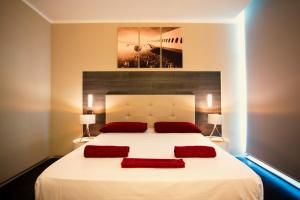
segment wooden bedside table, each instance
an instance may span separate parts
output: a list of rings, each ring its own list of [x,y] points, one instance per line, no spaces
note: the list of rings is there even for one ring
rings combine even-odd
[[[223,139],[222,137],[214,136],[206,136],[210,141],[224,149],[224,150],[228,151],[228,147],[229,143],[227,139],[225,138]]]
[[[86,143],[94,139],[96,137],[81,137],[83,138],[79,137],[81,138],[77,138],[73,140],[73,150],[77,149],[77,148]]]

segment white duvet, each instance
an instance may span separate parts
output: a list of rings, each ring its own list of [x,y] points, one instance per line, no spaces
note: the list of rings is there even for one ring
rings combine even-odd
[[[251,169],[200,134],[186,133],[157,134],[151,133],[111,133],[109,134],[102,134],[87,144],[112,145],[126,145],[130,146],[129,157],[148,158],[174,158],[174,145],[205,145],[214,146],[218,156],[214,158],[184,158],[185,164],[185,168],[175,169],[157,169],[141,168],[125,169],[120,166],[122,158],[84,158],[83,153],[84,145],[60,159],[45,170],[38,178],[35,186],[36,200],[129,200],[220,200],[232,200],[239,199],[248,200],[263,199],[263,187],[260,177],[251,170]]]

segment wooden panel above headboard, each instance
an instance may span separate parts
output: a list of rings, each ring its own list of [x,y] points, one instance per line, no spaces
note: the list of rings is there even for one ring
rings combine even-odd
[[[94,103],[93,110],[97,117],[97,123],[90,126],[92,134],[97,134],[97,130],[105,123],[105,95],[108,94],[191,94],[195,95],[196,124],[203,130],[204,134],[208,134],[211,130],[212,126],[207,124],[207,113],[221,113],[221,72],[179,71],[113,71],[107,71],[103,72],[83,72],[83,112],[87,111],[87,94],[93,94],[94,98]],[[207,94],[213,94],[213,106],[208,109],[206,100]]]

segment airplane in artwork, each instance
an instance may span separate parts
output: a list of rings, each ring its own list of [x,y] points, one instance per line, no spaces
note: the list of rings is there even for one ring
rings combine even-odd
[[[162,62],[162,67],[165,68],[182,67],[182,47],[183,45],[182,28],[177,27],[179,28],[170,28],[170,30],[162,33],[160,38],[158,39],[152,40],[148,42],[148,43],[151,48],[151,52],[158,54],[160,54],[160,46],[161,44]]]
[[[160,48],[160,42],[163,50],[170,51],[176,53],[182,53],[182,47],[183,41],[182,32],[181,28],[176,28],[172,30],[164,33],[161,36],[161,38],[159,38],[152,40],[148,40],[146,44],[140,45],[139,43],[135,43],[126,41],[119,40],[118,42],[127,44],[125,45],[128,46],[133,46],[133,48],[135,52],[139,52],[144,48],[148,46],[152,49]]]
[[[149,40],[148,43],[148,45],[152,48],[160,48],[160,41],[161,43],[162,49],[164,50],[182,54],[183,39],[182,34],[182,28],[174,28],[176,29],[162,33],[161,38],[153,40]]]
[[[159,57],[151,56],[151,52],[152,53],[159,56],[162,54],[162,67],[182,67],[182,51],[183,41],[182,32],[182,28],[178,27],[167,27],[164,31],[162,28],[162,33],[158,36],[151,38],[146,39],[141,39],[141,41],[131,42],[123,40],[120,40],[117,42],[125,44],[128,47],[132,46],[134,54],[135,59],[142,58],[140,61],[142,66],[159,66],[159,60],[154,62],[153,60],[159,59]],[[131,66],[128,60],[123,61],[124,63],[121,65],[127,66]],[[150,60],[152,60],[152,64],[149,64]]]

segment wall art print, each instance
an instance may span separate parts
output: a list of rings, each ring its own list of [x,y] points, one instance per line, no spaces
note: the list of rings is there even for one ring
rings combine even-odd
[[[182,56],[183,36],[183,29],[180,27],[118,27],[118,68],[183,68]]]

